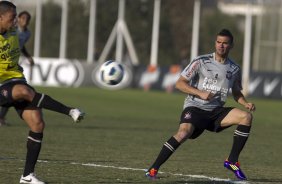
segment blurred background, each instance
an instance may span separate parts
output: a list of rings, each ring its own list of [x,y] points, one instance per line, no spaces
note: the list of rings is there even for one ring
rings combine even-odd
[[[242,68],[244,93],[253,96],[272,98],[281,98],[282,94],[282,66],[281,62],[282,56],[282,0],[276,0],[183,0],[55,0],[44,0],[39,1],[33,0],[11,0],[17,5],[18,11],[26,10],[30,12],[32,16],[29,28],[33,34],[26,46],[35,59],[36,66],[32,68],[25,66],[25,70],[30,82],[36,85],[75,86],[100,86],[92,75],[98,64],[110,59],[114,59],[127,65],[132,75],[131,79],[124,82],[118,89],[125,87],[139,87],[145,90],[160,89],[169,92],[174,91],[173,85],[181,70],[196,56],[213,52],[215,36],[222,28],[227,28],[233,33],[235,40],[235,46],[230,55]],[[75,63],[73,80],[69,82],[64,82],[66,75],[63,71],[51,80],[57,80],[58,76],[62,76],[58,84],[54,82],[48,82],[50,76],[43,72],[53,69],[49,65],[41,64],[44,62]],[[59,66],[55,65],[54,71]]]

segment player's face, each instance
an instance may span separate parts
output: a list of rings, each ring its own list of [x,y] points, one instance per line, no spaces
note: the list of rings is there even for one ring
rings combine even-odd
[[[0,31],[3,32],[7,31],[13,27],[15,26],[16,20],[16,10],[14,9],[9,11],[8,11],[5,13],[1,15],[0,16]]]
[[[233,46],[232,42],[231,44],[230,42],[230,38],[226,36],[217,36],[215,43],[216,54],[219,56],[223,57],[227,57],[230,50]]]

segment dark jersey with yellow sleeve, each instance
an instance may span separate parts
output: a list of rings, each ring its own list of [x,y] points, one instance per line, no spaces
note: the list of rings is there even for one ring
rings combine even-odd
[[[18,65],[18,63],[20,55],[19,40],[16,29],[11,29],[4,34],[0,34],[0,84],[8,81],[14,79],[25,79],[22,68]]]

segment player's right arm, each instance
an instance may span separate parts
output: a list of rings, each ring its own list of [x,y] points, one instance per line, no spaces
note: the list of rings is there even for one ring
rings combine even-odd
[[[199,90],[200,89],[195,88],[189,84],[189,82],[185,77],[181,76],[180,76],[176,83],[175,87],[179,90],[190,95],[193,95],[204,100],[209,100],[215,95],[211,93],[211,92]]]
[[[201,61],[202,62],[200,58],[196,58],[183,70],[179,78],[176,83],[175,88],[187,94],[192,95],[204,100],[210,100],[213,96],[213,94],[211,92],[205,91],[200,90],[195,87],[191,85],[191,81],[196,79],[199,74],[201,65]]]

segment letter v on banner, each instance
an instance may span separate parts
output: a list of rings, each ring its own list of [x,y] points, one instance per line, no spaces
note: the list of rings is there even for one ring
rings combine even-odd
[[[273,91],[278,84],[279,84],[280,80],[279,78],[276,78],[270,82],[270,80],[266,79],[264,82],[264,90],[263,88],[264,95],[269,96]]]
[[[258,77],[254,80],[251,80],[249,84],[249,90],[248,88],[249,94],[253,94],[253,93],[257,88],[262,81],[263,80],[262,77]]]

